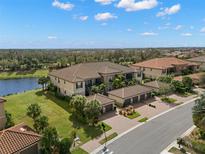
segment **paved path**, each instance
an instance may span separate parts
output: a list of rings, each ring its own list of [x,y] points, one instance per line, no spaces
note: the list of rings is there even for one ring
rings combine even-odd
[[[194,103],[193,101],[192,103],[186,104],[163,115],[150,121],[143,125],[135,129],[123,136],[116,140],[110,144],[109,144],[108,148],[116,154],[158,154],[179,136],[182,134],[193,125],[191,109]],[[100,151],[99,154],[101,153]]]

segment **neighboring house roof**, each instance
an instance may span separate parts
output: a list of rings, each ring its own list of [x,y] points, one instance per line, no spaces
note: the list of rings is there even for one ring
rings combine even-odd
[[[0,153],[3,154],[10,154],[15,153],[24,149],[40,141],[41,137],[41,136],[33,132],[32,129],[27,126],[23,124],[21,124],[2,131],[0,131]]]
[[[133,64],[133,66],[138,67],[144,67],[151,68],[160,69],[164,69],[171,68],[177,65],[197,65],[197,64],[187,61],[175,58],[176,57],[167,57],[163,58],[157,58],[145,61],[139,63]]]
[[[96,95],[88,96],[87,99],[91,101],[91,100],[95,100],[99,101],[100,104],[101,102],[102,106],[104,106],[115,102],[114,101],[114,100],[111,99],[104,95],[98,94],[94,94]]]
[[[192,80],[196,82],[200,81],[203,76],[204,74],[205,76],[205,74],[203,71],[202,73],[198,73],[187,75],[186,76],[191,78]],[[183,77],[184,76],[178,76],[174,77],[174,80],[182,81]]]
[[[0,97],[0,103],[2,103],[6,101],[6,100]]]
[[[127,98],[141,94],[147,93],[153,91],[154,89],[150,87],[146,86],[139,85],[136,85],[132,86],[126,87],[119,89],[118,89],[108,92],[108,94],[116,96],[120,98]]]
[[[200,57],[196,57],[188,59],[188,61],[198,62],[203,63],[205,63],[205,56],[198,56]]]
[[[49,73],[49,75],[64,79],[65,80],[72,82],[76,82],[85,80],[86,79],[100,78],[101,76],[101,74],[108,74],[127,73],[134,72],[134,69],[128,67],[113,63],[109,62],[93,62],[91,63],[83,63],[74,65],[63,69],[57,70],[53,70],[53,71]]]
[[[143,85],[147,86],[158,89],[162,89],[169,88],[170,85],[166,83],[155,80],[155,81],[148,82]]]

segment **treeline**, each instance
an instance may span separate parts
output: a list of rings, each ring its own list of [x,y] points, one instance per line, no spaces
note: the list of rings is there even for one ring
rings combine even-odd
[[[0,71],[21,71],[41,69],[45,69],[60,68],[79,63],[87,62],[110,61],[116,63],[123,64],[121,65],[126,65],[144,60],[162,56],[162,49],[157,49],[152,48],[148,49],[71,49],[15,49],[0,49]]]

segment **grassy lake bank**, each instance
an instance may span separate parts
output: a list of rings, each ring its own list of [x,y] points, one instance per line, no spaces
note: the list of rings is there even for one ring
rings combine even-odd
[[[13,79],[28,78],[39,78],[45,76],[47,76],[49,71],[47,70],[33,70],[31,71],[15,72],[0,72],[0,80]]]

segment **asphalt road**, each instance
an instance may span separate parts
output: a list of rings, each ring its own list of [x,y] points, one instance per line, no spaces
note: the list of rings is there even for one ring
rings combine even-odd
[[[113,154],[160,154],[160,152],[164,150],[167,146],[175,140],[193,125],[192,118],[192,114],[191,109],[194,104],[194,102],[187,104],[169,112],[159,117],[154,119],[139,127],[135,129],[123,136],[108,145],[108,147],[112,152],[113,150]],[[99,154],[101,153],[100,151]]]

